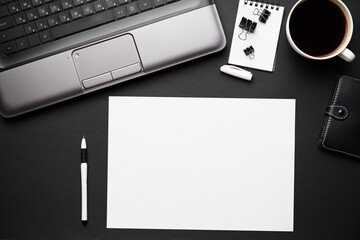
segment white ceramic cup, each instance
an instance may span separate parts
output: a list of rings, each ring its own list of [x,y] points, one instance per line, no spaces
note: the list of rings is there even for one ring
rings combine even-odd
[[[343,12],[347,22],[347,28],[346,35],[340,47],[335,51],[325,56],[315,57],[317,56],[312,56],[302,51],[294,42],[291,36],[290,31],[290,21],[292,14],[294,10],[298,6],[308,0],[299,0],[293,7],[290,12],[287,19],[286,26],[286,33],[288,41],[293,49],[300,55],[310,59],[317,60],[323,60],[331,58],[338,56],[345,60],[345,61],[350,62],[354,60],[355,56],[353,52],[347,49],[347,44],[348,45],[351,39],[353,32],[353,21],[351,13],[347,7],[342,1],[338,0],[327,0],[336,4]]]

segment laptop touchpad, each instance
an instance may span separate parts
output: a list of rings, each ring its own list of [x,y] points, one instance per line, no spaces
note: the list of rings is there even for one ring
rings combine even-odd
[[[97,85],[103,83],[133,74],[141,71],[142,68],[140,60],[133,37],[129,34],[128,34],[79,49],[73,52],[72,57],[80,79],[83,83],[84,87],[92,87]]]

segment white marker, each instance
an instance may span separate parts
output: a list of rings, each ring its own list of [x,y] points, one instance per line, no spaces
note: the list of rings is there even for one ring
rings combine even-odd
[[[228,74],[232,76],[246,80],[251,81],[253,74],[250,72],[235,66],[229,65],[223,65],[220,69],[221,72]]]

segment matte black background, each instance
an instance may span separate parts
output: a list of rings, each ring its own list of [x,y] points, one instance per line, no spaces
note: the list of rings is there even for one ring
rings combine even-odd
[[[252,240],[263,239],[360,239],[360,160],[319,150],[317,144],[326,106],[330,99],[336,82],[336,76],[342,74],[360,78],[360,0],[343,0],[352,12],[355,28],[349,48],[358,56],[353,63],[348,63],[338,58],[320,62],[306,59],[296,54],[288,44],[285,32],[285,23],[288,13],[297,0],[283,0],[279,1],[285,8],[285,12],[279,40],[275,72],[271,73],[253,70],[254,76],[251,83],[221,73],[218,68],[227,62],[238,4],[238,0],[218,0],[216,2],[228,42],[227,47],[221,52],[106,89],[64,102],[11,119],[0,118],[0,239],[125,239],[140,240],[165,239],[169,240],[242,239]],[[139,230],[106,230],[107,172],[108,96],[170,96],[260,98],[296,98],[296,138],[294,232],[203,231]],[[89,152],[88,195],[88,226],[83,226],[80,220],[81,203],[80,198],[80,142],[83,135],[87,137]]]

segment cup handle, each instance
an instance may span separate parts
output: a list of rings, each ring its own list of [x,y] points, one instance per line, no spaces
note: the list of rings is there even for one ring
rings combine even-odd
[[[348,62],[352,62],[355,58],[355,54],[350,50],[346,48],[345,48],[343,52],[341,52],[338,56],[342,58],[343,59]]]

